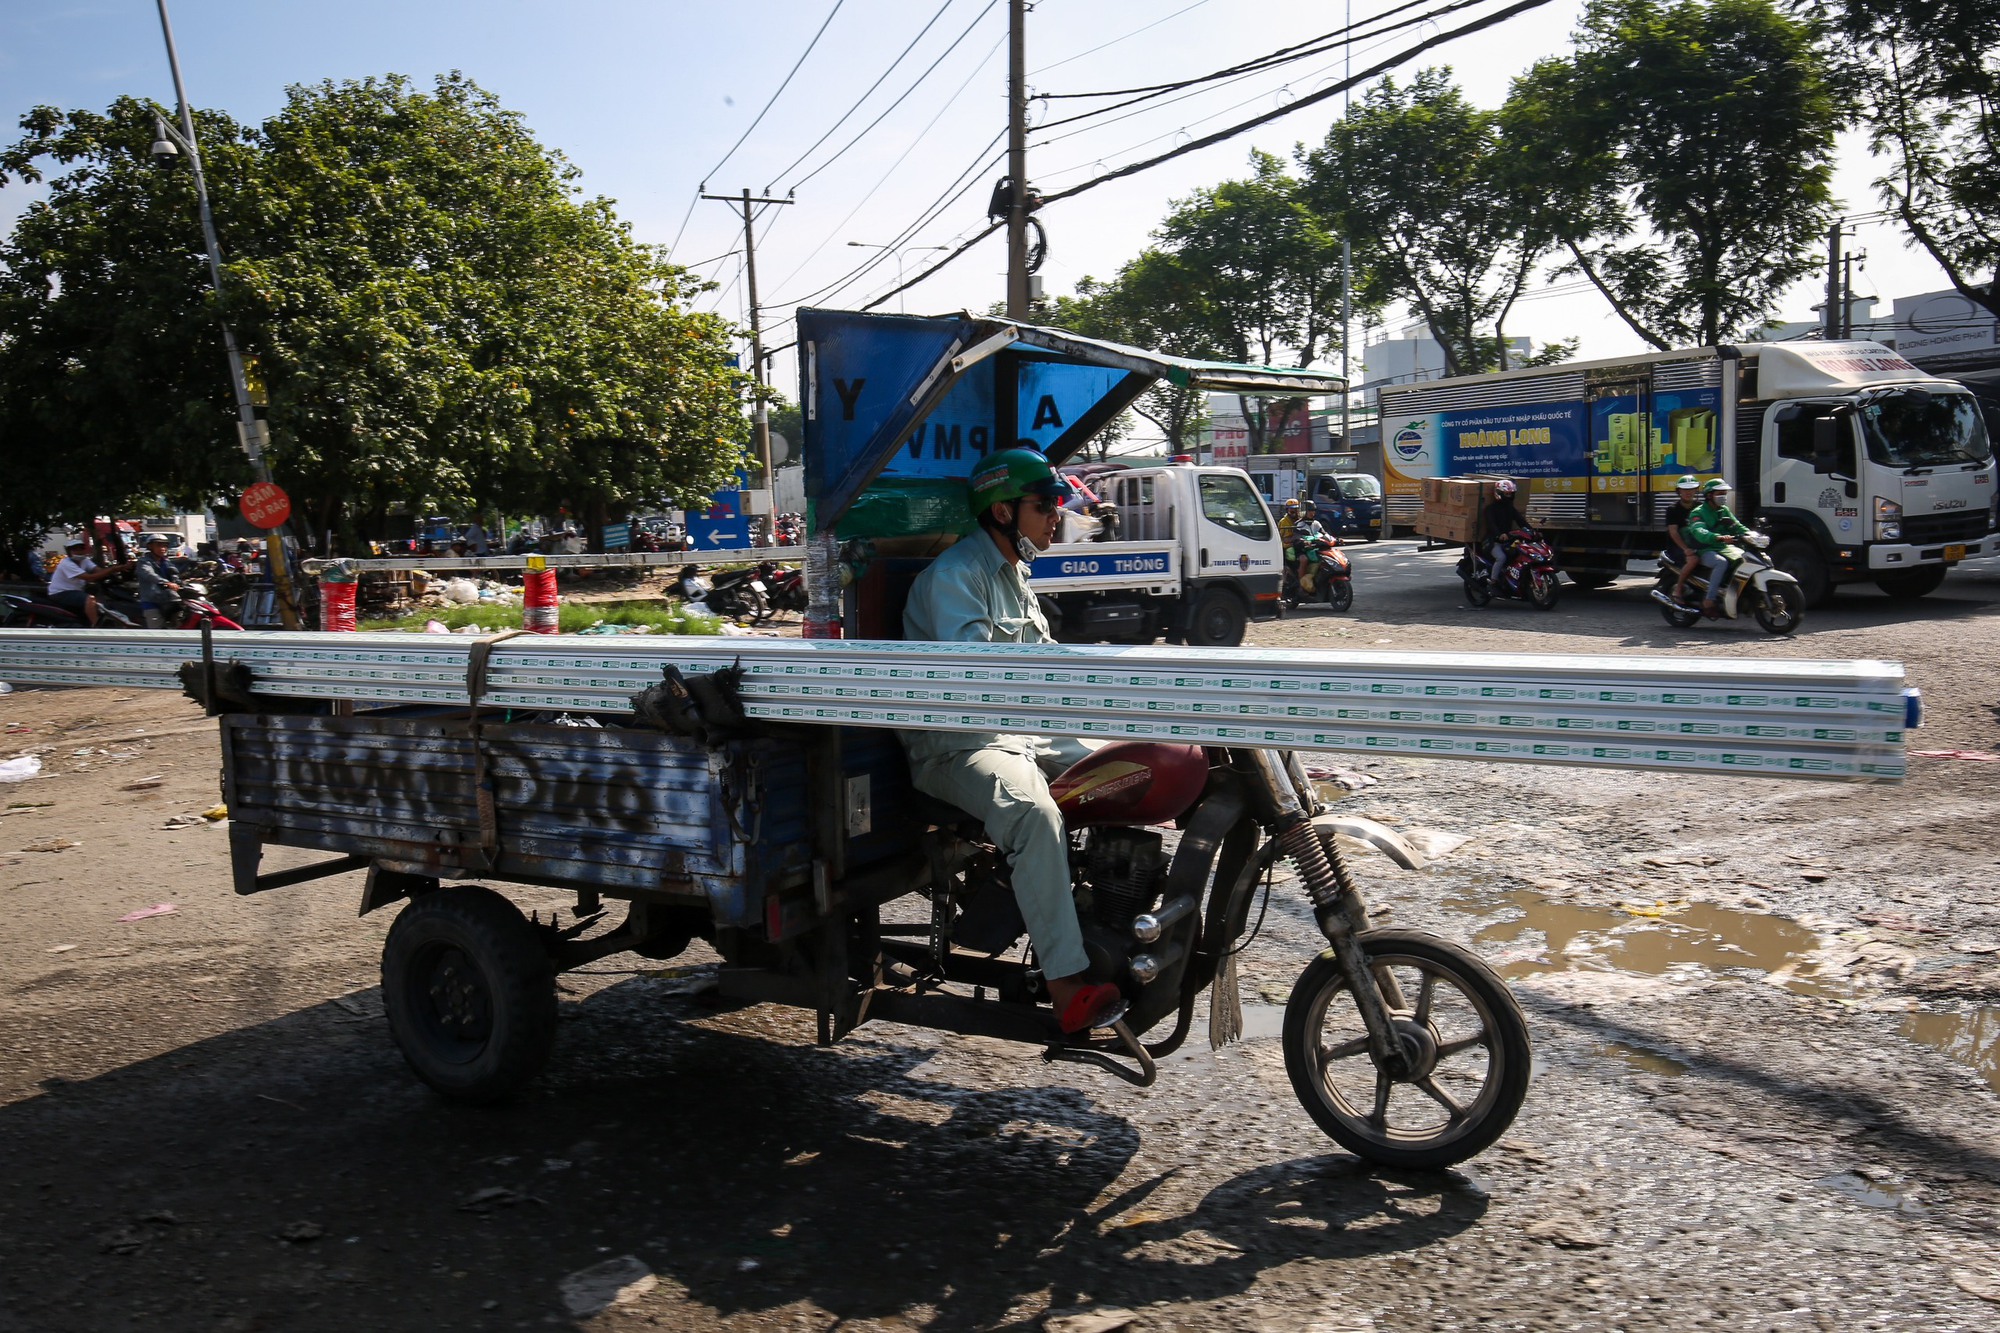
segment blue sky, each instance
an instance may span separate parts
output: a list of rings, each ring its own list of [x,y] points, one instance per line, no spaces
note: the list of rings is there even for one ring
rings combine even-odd
[[[788,187],[846,142],[937,58],[936,70],[835,164],[797,187],[797,203],[765,218],[758,251],[761,298],[779,343],[790,304],[845,277],[883,244],[896,238],[969,167],[970,190],[907,239],[908,247],[949,245],[981,228],[986,197],[1001,168],[983,166],[981,150],[1004,124],[1006,0],[954,0],[875,95],[811,157],[787,171],[937,13],[944,0],[842,0],[816,47],[755,132],[716,170],[831,12],[834,0],[743,0],[730,4],[651,0],[259,0],[169,0],[191,100],[252,122],[278,109],[289,84],[402,72],[420,81],[460,69],[524,115],[539,139],[581,167],[586,191],[613,197],[641,240],[667,244],[720,283],[705,303],[740,319],[739,226],[726,204],[692,201],[704,178],[713,192]],[[1028,65],[1038,93],[1115,88],[1199,74],[1342,26],[1342,6],[1297,0],[1041,0],[1030,18]],[[0,35],[0,110],[8,124],[37,103],[101,108],[123,92],[173,100],[153,0],[8,0]],[[1338,99],[1050,209],[1047,289],[1064,293],[1083,275],[1107,276],[1141,247],[1173,197],[1243,172],[1252,146],[1280,153],[1323,136]],[[1047,190],[1310,93],[1337,76],[1338,56],[1322,57],[1057,142],[1058,128],[1036,135],[1029,176]],[[1450,63],[1475,102],[1496,105],[1511,78],[1538,57],[1563,50],[1582,0],[1555,0],[1498,28],[1432,52],[1422,63]],[[1638,347],[1592,292],[1555,293],[1521,305],[1508,330],[1542,339],[1581,335],[1584,355],[1614,355]],[[911,311],[977,308],[1003,296],[1003,255],[996,237],[908,295]],[[1859,239],[1871,257],[1863,288],[1886,297],[1944,286],[1934,267],[1904,250],[1894,232],[1876,226]],[[1847,142],[1836,187],[1854,212],[1874,208],[1865,151]],[[895,284],[894,259],[817,302],[854,306]],[[0,191],[0,225],[15,218],[33,194],[16,185]],[[1817,294],[1806,283],[1787,300],[1784,316],[1803,319]],[[913,274],[933,255],[911,248],[901,258]],[[1387,10],[1390,0],[1361,0],[1356,18]],[[1408,42],[1402,34],[1370,46],[1384,53]]]

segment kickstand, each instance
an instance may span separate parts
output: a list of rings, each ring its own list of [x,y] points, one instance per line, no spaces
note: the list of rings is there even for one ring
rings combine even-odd
[[[1103,1069],[1128,1082],[1142,1088],[1152,1086],[1157,1079],[1157,1065],[1121,1016],[1108,1025],[1126,1051],[1137,1061],[1138,1069],[1131,1069],[1102,1050],[1089,1047],[1054,1043],[1044,1050],[1043,1059],[1049,1062],[1059,1061],[1091,1065]]]

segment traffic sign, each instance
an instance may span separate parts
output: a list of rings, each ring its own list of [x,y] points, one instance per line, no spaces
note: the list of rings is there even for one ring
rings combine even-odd
[[[247,488],[240,499],[239,508],[244,519],[254,527],[264,530],[273,530],[284,525],[291,515],[291,502],[285,492],[273,482],[258,482]]]

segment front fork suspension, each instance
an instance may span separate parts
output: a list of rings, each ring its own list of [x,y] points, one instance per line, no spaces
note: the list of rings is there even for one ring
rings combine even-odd
[[[1406,1006],[1394,976],[1372,970],[1357,937],[1371,928],[1365,904],[1335,841],[1321,838],[1303,805],[1280,756],[1274,751],[1260,750],[1251,753],[1277,804],[1275,839],[1298,870],[1314,909],[1315,920],[1335,951],[1368,1033],[1371,1053],[1378,1067],[1396,1078],[1406,1065],[1391,1013]]]

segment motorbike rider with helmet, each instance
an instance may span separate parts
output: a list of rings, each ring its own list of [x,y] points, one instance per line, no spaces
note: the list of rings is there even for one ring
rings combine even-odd
[[[1495,589],[1499,587],[1513,548],[1520,538],[1532,530],[1513,501],[1517,490],[1516,482],[1504,477],[1494,483],[1495,498],[1484,508],[1483,521],[1490,538],[1489,553],[1490,565],[1489,578]]]
[[[138,560],[136,568],[139,588],[139,603],[147,629],[169,628],[170,621],[180,619],[175,612],[182,602],[179,572],[167,558],[168,539],[163,533],[151,533],[145,540],[145,554]]]
[[[1292,558],[1295,585],[1302,590],[1307,586],[1307,572],[1317,552],[1317,542],[1327,535],[1319,523],[1316,510],[1303,510],[1297,499],[1286,501],[1286,514],[1292,519],[1289,535],[1284,533],[1284,520],[1280,520],[1281,536],[1287,543],[1288,552]]]
[[[1700,555],[1684,532],[1685,526],[1701,501],[1699,478],[1692,474],[1685,474],[1676,481],[1676,503],[1667,513],[1665,520],[1667,535],[1667,554],[1678,563],[1676,584],[1672,596],[1676,603],[1683,602],[1687,580],[1700,560]]]
[[[987,833],[1008,857],[1013,888],[1062,1030],[1072,1034],[1102,1025],[1116,1015],[1122,999],[1116,985],[1087,981],[1088,959],[1072,894],[1068,837],[1047,780],[1090,751],[1078,740],[960,732],[901,732],[915,787],[982,820]],[[977,527],[932,562],[913,583],[904,614],[905,638],[921,642],[1048,643],[1054,639],[1028,578],[1028,560],[1053,543],[1060,507],[1072,490],[1029,441],[987,457],[967,480]]]
[[[1732,539],[1749,537],[1751,530],[1734,515],[1728,504],[1731,489],[1727,481],[1717,477],[1701,486],[1702,503],[1687,518],[1682,530],[1698,552],[1701,562],[1707,570],[1708,587],[1702,606],[1702,613],[1710,619],[1720,618],[1719,599],[1726,586],[1730,568],[1741,555],[1730,553]]]

